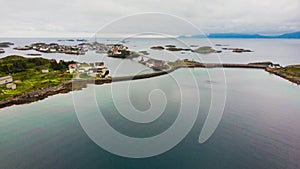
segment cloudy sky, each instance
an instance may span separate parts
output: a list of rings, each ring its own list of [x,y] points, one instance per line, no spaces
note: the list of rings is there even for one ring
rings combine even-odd
[[[217,32],[226,33],[231,32],[246,33],[276,34],[296,31],[300,31],[300,0],[185,0],[183,1],[177,0],[79,0],[0,0],[1,7],[0,14],[0,37],[72,37],[70,36],[85,37],[91,36],[98,31],[113,34],[149,32],[157,32],[175,34],[198,34],[194,27],[206,33],[212,33]]]

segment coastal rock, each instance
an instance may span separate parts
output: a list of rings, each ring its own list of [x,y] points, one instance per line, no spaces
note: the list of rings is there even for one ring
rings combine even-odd
[[[290,81],[290,82],[297,83],[295,84],[300,85],[300,65],[290,65],[285,67],[277,66],[273,66],[277,64],[272,64],[272,66],[268,66],[265,70],[270,73],[274,74],[283,78]]]
[[[144,55],[148,55],[151,54],[147,51],[140,51],[138,52]]]
[[[10,42],[1,42],[0,45],[1,48],[7,48],[11,46],[12,45],[14,45],[14,43]]]
[[[48,97],[49,96],[54,95],[60,93],[66,93],[72,90],[72,81],[68,81],[58,86],[50,88],[46,88],[42,90],[36,90],[29,92],[17,95],[13,97],[8,98],[1,101],[0,102],[0,108],[6,107],[8,106],[22,104],[34,102]]]
[[[250,52],[254,52],[252,50],[240,48],[222,48],[222,50],[231,50],[233,52],[237,53]]]
[[[30,54],[26,54],[29,56],[40,56],[42,55],[37,53],[34,53]]]
[[[154,46],[152,47],[151,48],[151,49],[156,50],[164,50],[164,47],[160,46]]]
[[[169,47],[170,48],[166,48],[166,50],[173,51],[193,51],[191,49],[183,48]]]
[[[193,52],[199,53],[202,54],[216,53],[220,53],[223,51],[220,51],[216,50],[209,46],[202,46],[204,47],[200,47],[198,48],[193,50]]]
[[[22,46],[13,48],[15,50],[31,50],[33,48],[30,46]]]
[[[173,45],[165,45],[165,47],[170,48],[175,48],[177,46]]]
[[[245,52],[253,52],[251,50],[241,49],[233,49],[232,52],[240,53]]]

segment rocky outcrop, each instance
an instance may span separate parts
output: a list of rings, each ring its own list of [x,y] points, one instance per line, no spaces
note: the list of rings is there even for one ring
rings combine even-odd
[[[151,48],[151,49],[156,50],[164,50],[164,47],[160,46],[154,46],[152,47]]]
[[[166,49],[166,50],[173,51],[193,51],[191,49],[185,48],[179,48],[173,47],[169,47],[167,48]]]
[[[15,50],[31,50],[33,48],[30,46],[21,46],[13,48]]]
[[[10,42],[1,42],[0,45],[1,48],[7,48],[11,46],[12,45],[14,45],[14,43]]]
[[[280,69],[275,68],[267,67],[265,70],[270,73],[274,74],[283,78],[290,81],[291,82],[296,83],[294,84],[300,85],[300,78],[298,74],[298,76],[294,75],[291,75],[289,74],[285,71],[283,71]]]
[[[35,90],[17,95],[13,97],[8,98],[1,101],[0,102],[0,108],[6,107],[8,106],[22,104],[29,103],[44,99],[50,96],[61,93],[66,93],[72,90],[72,83],[73,82],[69,81],[55,87],[48,88]]]
[[[35,90],[17,95],[0,101],[0,108],[9,107],[7,106],[17,105],[35,102],[35,101],[42,100],[50,96],[63,93],[67,93],[71,91],[81,90],[82,89],[87,87],[87,84],[93,84],[100,85],[106,83],[111,83],[113,79],[109,78],[101,78],[97,79],[76,79],[67,81],[57,86],[48,88],[40,89]]]
[[[37,53],[34,53],[30,54],[26,54],[29,56],[40,56],[42,55]]]
[[[214,49],[209,46],[202,46],[204,47],[200,47],[198,48],[193,50],[193,52],[194,52],[202,54],[216,53],[220,53],[223,51],[219,51]]]
[[[165,45],[165,47],[170,48],[175,48],[177,46],[173,45]]]
[[[231,50],[233,52],[237,53],[250,52],[254,52],[252,50],[240,48],[221,48],[224,50]]]

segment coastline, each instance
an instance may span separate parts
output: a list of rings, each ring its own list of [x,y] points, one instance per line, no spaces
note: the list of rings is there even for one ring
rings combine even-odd
[[[273,68],[270,68],[269,65],[273,63],[269,62],[265,62],[244,64],[233,64],[225,63],[227,64],[211,63],[202,63],[194,62],[187,64],[183,62],[179,64],[174,66],[169,65],[169,69],[154,72],[150,73],[128,76],[124,76],[104,78],[86,79],[74,79],[64,82],[58,86],[41,89],[37,89],[11,97],[5,99],[0,101],[0,109],[6,107],[17,105],[30,103],[41,100],[53,95],[71,92],[71,91],[75,90],[80,90],[84,88],[89,84],[102,85],[100,84],[109,83],[134,80],[150,78],[165,75],[174,71],[180,68],[244,68],[259,69],[263,69],[268,72],[274,74],[290,81],[298,85],[300,84],[300,78],[297,78],[285,75]]]
[[[281,72],[278,70],[270,68],[266,68],[265,71],[270,72],[268,73],[274,74],[280,77],[289,81],[298,85],[300,85],[300,78],[299,78],[285,74]]]

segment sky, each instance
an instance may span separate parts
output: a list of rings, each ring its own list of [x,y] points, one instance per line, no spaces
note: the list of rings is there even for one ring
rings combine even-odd
[[[51,0],[47,1],[41,0],[0,0],[1,7],[0,14],[0,37],[89,37],[94,35],[95,33],[110,36],[121,36],[125,34],[129,36],[133,34],[142,34],[146,32],[155,32],[155,34],[185,35],[189,35],[203,33],[246,33],[277,34],[300,31],[300,0],[183,0],[88,0]]]

